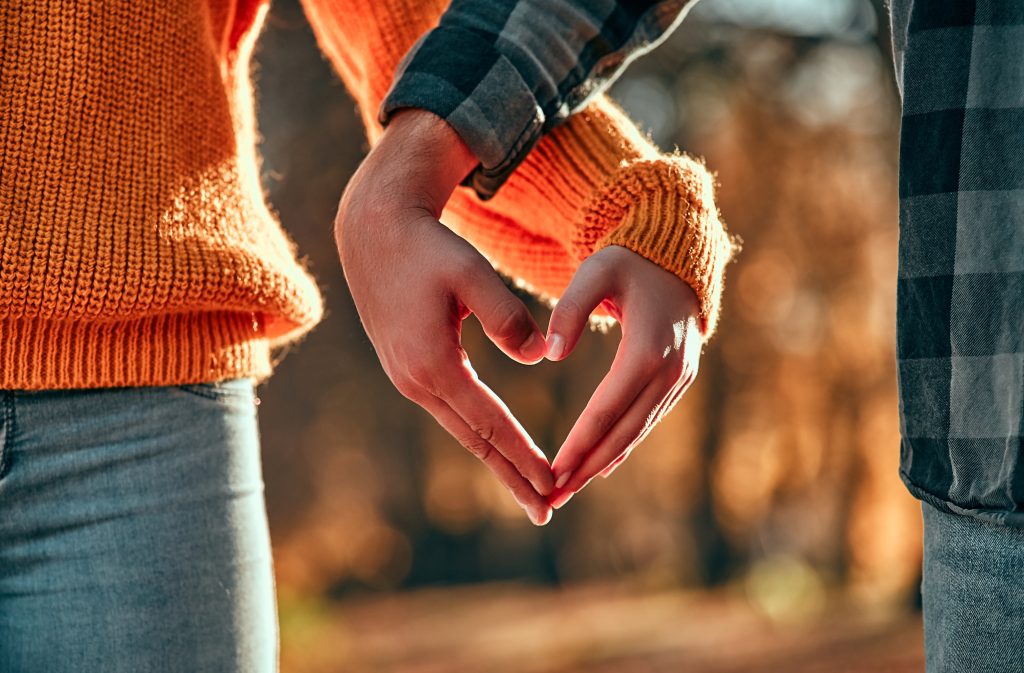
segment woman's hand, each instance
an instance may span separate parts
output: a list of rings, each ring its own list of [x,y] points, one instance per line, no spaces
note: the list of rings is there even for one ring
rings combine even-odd
[[[549,462],[497,396],[478,379],[460,342],[461,323],[471,313],[476,314],[489,338],[510,357],[522,363],[537,363],[546,353],[545,339],[525,306],[506,286],[480,252],[437,220],[455,186],[478,162],[447,123],[427,111],[407,110],[398,112],[351,180],[342,198],[334,230],[345,275],[359,315],[387,375],[403,395],[421,406],[491,470],[538,526],[550,520],[551,508],[546,498],[554,484]]]
[[[559,508],[598,474],[607,477],[675,404],[696,377],[703,342],[695,293],[683,280],[626,248],[610,246],[585,259],[551,315],[547,338],[549,359],[562,360],[573,350],[593,311],[602,303],[621,324],[622,338],[610,371],[594,393],[552,463],[557,486],[548,498],[554,508]]]

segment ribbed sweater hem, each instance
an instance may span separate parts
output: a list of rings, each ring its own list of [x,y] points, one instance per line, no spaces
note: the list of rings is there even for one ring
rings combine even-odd
[[[0,318],[0,389],[20,389],[29,390],[169,385],[212,381],[248,376],[260,381],[271,374],[269,347],[259,315],[248,312],[198,312],[150,316],[120,321],[55,320],[36,318]]]

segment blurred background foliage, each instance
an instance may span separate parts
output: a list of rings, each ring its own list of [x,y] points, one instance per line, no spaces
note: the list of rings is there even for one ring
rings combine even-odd
[[[425,414],[391,389],[359,324],[334,251],[331,227],[339,193],[368,147],[351,100],[320,54],[297,0],[275,0],[255,64],[267,196],[325,291],[329,315],[316,331],[282,359],[273,378],[260,388],[265,476],[279,587],[284,671],[765,671],[920,670],[920,628],[914,612],[920,560],[919,508],[897,480],[898,424],[894,359],[898,98],[891,71],[886,15],[881,0],[703,0],[663,46],[634,63],[611,92],[660,146],[703,156],[719,177],[719,208],[744,249],[728,272],[723,319],[702,360],[700,377],[683,401],[611,479],[590,485],[544,528],[535,528],[484,470]],[[464,338],[479,373],[500,395],[551,457],[611,362],[619,333],[589,333],[567,362],[524,367],[502,357],[470,319]],[[533,302],[540,325],[546,324],[547,310]]]

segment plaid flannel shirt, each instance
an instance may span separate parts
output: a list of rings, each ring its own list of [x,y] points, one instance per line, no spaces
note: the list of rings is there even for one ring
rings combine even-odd
[[[398,66],[394,83],[380,109],[381,122],[386,122],[391,112],[403,107],[425,108],[446,119],[482,163],[466,180],[484,200],[494,194],[543,134],[565,120],[613,81],[631,60],[654,47],[672,30],[695,0],[453,0],[436,28],[420,38]]]
[[[1024,415],[1024,3],[1007,0],[893,0],[893,30],[897,75],[904,96],[900,164],[900,225],[897,347],[901,408],[901,475],[912,494],[944,510],[1015,526],[1024,526],[1024,447],[1021,440]]]
[[[1024,69],[1024,4],[1008,0],[891,0],[896,73],[904,103],[900,164],[900,223],[897,350],[902,444],[900,474],[914,495],[944,510],[1024,527],[1024,451],[1021,440],[1024,411]],[[382,122],[398,107],[424,107],[449,121],[482,163],[467,180],[484,199],[493,194],[544,132],[565,119],[605,87],[638,55],[654,46],[679,22],[694,0],[647,2],[624,0],[454,0],[437,28],[420,39],[403,61],[380,111]]]

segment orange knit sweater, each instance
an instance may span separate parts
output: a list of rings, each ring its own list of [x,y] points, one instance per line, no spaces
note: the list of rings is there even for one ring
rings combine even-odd
[[[322,303],[316,284],[295,257],[293,246],[265,205],[259,183],[249,61],[268,0],[174,0],[144,4],[129,0],[9,0],[0,11],[0,387],[29,389],[171,384],[270,374],[270,348],[302,336],[321,319]],[[606,244],[627,246],[690,282],[699,296],[707,334],[714,328],[723,270],[732,249],[713,202],[712,180],[702,166],[685,156],[661,156],[616,108],[603,98],[541,141],[495,198],[485,203],[461,188],[446,209],[444,221],[472,242],[500,269],[542,294],[556,298],[581,260]],[[358,102],[371,142],[381,134],[375,115],[398,61],[419,35],[435,24],[446,4],[443,0],[304,0],[319,42]]]

